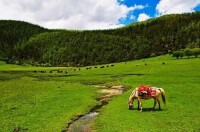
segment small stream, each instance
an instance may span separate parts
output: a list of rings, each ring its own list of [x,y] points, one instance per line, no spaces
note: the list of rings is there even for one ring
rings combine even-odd
[[[99,105],[97,105],[92,108],[89,113],[85,115],[81,115],[74,118],[72,122],[68,124],[67,129],[68,130],[64,130],[61,132],[90,132],[92,131],[89,125],[90,122],[98,115],[100,110],[103,106],[107,105],[110,99],[114,96],[118,95],[123,94],[124,90],[124,86],[121,85],[117,86],[113,86],[110,88],[105,87],[107,86],[98,86],[98,85],[94,87],[99,87],[103,88],[98,92],[105,94],[103,96],[97,99],[97,101],[99,101],[102,103]]]

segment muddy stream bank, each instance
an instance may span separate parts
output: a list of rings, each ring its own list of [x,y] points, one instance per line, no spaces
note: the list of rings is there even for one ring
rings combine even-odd
[[[69,123],[68,124],[66,130],[61,131],[63,132],[90,132],[92,131],[89,125],[90,122],[99,114],[100,110],[103,106],[107,105],[109,101],[110,101],[113,96],[119,95],[124,93],[124,86],[121,85],[117,86],[113,86],[110,88],[109,88],[105,86],[100,85],[96,85],[93,87],[101,87],[102,89],[98,91],[104,95],[96,99],[96,100],[100,102],[100,105],[97,105],[92,108],[91,108],[89,113],[85,115],[81,115],[77,116],[71,120],[73,121]]]

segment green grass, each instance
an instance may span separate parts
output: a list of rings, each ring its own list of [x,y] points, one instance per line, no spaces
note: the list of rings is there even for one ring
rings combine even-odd
[[[1,87],[0,110],[1,122],[0,127],[2,132],[12,131],[16,128],[20,128],[24,129],[28,128],[29,131],[60,131],[66,127],[68,122],[77,115],[83,114],[88,112],[91,107],[98,103],[93,98],[96,94],[96,89],[93,87],[86,86],[79,83],[71,83],[52,81],[37,81],[37,79],[27,77],[23,77],[19,79],[15,79],[11,81],[5,81],[1,82]]]
[[[200,84],[199,80],[200,76],[200,63],[199,58],[183,59],[177,60],[168,55],[153,58],[127,62],[128,63],[116,63],[114,67],[110,67],[101,69],[92,67],[92,70],[87,70],[82,66],[80,71],[73,71],[74,68],[56,67],[44,68],[38,67],[24,66],[8,65],[3,62],[0,62],[0,89],[1,93],[0,102],[0,114],[1,118],[0,131],[13,131],[13,129],[19,127],[24,128],[28,128],[28,131],[60,131],[64,129],[71,120],[74,117],[88,112],[92,107],[98,103],[94,100],[98,96],[97,91],[100,89],[90,86],[96,84],[103,83],[109,85],[116,85],[121,84],[127,86],[127,91],[122,95],[112,98],[108,105],[104,106],[98,116],[92,121],[91,125],[92,129],[98,132],[110,132],[114,131],[127,132],[132,131],[136,132],[145,131],[200,131],[200,113],[199,115],[200,107],[199,102],[200,88]],[[167,103],[166,108],[161,101],[162,111],[150,111],[147,109],[153,106],[153,100],[147,100],[143,101],[144,112],[141,113],[137,110],[127,110],[127,101],[133,89],[141,84],[162,87],[166,92]],[[49,73],[49,70],[60,69],[69,71],[69,73],[56,73],[58,72]],[[37,71],[44,70],[48,71],[47,73],[31,72],[35,70]],[[136,101],[134,105],[136,108]]]
[[[174,60],[167,56],[163,57],[154,58],[146,60],[147,66],[142,65],[142,61],[136,62],[141,66],[136,68],[132,68],[132,72],[144,73],[144,76],[132,76],[122,78],[121,81],[127,85],[133,85],[132,89],[122,95],[115,98],[110,102],[108,106],[104,107],[102,111],[98,117],[94,120],[93,125],[93,129],[100,132],[125,131],[123,132],[135,131],[133,132],[150,131],[200,131],[200,113],[199,115],[200,108],[199,102],[200,86],[199,77],[200,79],[200,69],[199,65],[200,63],[199,59],[190,59]],[[131,93],[134,88],[141,84],[144,84],[153,86],[162,87],[166,91],[167,105],[165,108],[162,104],[163,111],[155,111],[151,112],[146,108],[151,108],[153,105],[153,100],[147,100],[143,101],[143,108],[147,110],[141,113],[137,110],[127,110],[127,100]],[[162,60],[167,64],[162,65]],[[137,107],[135,100],[134,106]],[[132,67],[132,64],[129,65]]]

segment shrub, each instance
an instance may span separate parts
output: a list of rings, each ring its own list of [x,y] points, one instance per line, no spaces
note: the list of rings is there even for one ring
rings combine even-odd
[[[170,50],[168,50],[168,54],[170,55],[174,53]]]
[[[188,56],[188,58],[193,55],[193,53],[191,49],[187,48],[184,50],[184,55],[187,56]]]
[[[37,61],[35,62],[34,63],[35,66],[39,66],[40,65]]]
[[[20,63],[17,59],[16,61],[15,59],[14,64],[19,65],[20,65]]]
[[[152,52],[151,57],[156,57],[156,55],[157,54],[153,53]]]
[[[50,67],[53,66],[49,63],[46,63],[42,66],[46,67]]]
[[[191,49],[192,54],[193,54],[197,59],[198,55],[200,55],[200,48],[193,48],[195,49]]]
[[[173,52],[172,56],[177,58],[178,59],[183,57],[183,52],[181,51],[177,51]]]

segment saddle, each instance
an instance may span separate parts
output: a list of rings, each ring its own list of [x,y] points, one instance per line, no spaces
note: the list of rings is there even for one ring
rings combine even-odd
[[[149,85],[145,86],[144,85],[140,85],[138,89],[138,95],[142,97],[143,98],[152,97],[156,96],[156,89],[151,88]]]

